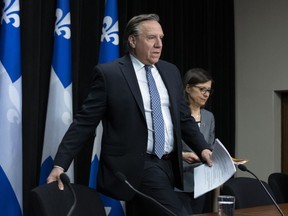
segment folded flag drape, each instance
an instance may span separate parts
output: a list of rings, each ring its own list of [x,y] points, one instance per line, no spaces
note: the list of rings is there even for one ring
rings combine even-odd
[[[98,64],[112,61],[119,57],[119,40],[118,17],[118,5],[117,0],[106,0],[104,17],[103,21],[101,38]],[[100,156],[101,147],[101,143],[103,128],[101,121],[96,130],[96,137],[94,142],[91,165],[90,172],[89,186],[96,189],[96,183],[98,167]],[[124,206],[124,202],[117,200],[113,199],[102,194],[100,194],[102,200],[106,211],[107,216],[125,216]]]
[[[71,54],[71,29],[69,0],[58,0],[56,10],[56,18],[54,36],[53,58],[52,60],[49,91],[44,138],[40,177],[39,183],[42,184],[46,183],[46,180],[53,167],[53,162],[59,145],[65,133],[72,122],[73,117],[72,104],[72,83]],[[67,171],[67,174],[72,182],[74,182],[74,164],[72,163]]]
[[[0,135],[1,139],[0,146],[0,215],[18,216],[22,214],[22,202],[23,198],[22,190],[23,186],[22,181],[22,82],[20,36],[20,13],[19,0],[4,0],[3,3],[2,14],[0,22],[0,105]]]

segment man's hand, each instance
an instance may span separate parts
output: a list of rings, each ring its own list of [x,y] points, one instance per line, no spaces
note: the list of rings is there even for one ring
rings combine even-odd
[[[200,160],[198,156],[193,152],[182,152],[182,156],[183,160],[187,162],[188,163],[192,163],[190,164],[197,162],[201,161]]]
[[[201,155],[202,159],[206,162],[208,166],[212,166],[212,161],[211,157],[212,155],[212,151],[208,149],[204,149],[201,153]]]
[[[55,181],[58,181],[58,186],[60,190],[64,190],[64,185],[60,179],[60,175],[64,172],[64,169],[60,167],[54,167],[51,172],[47,179],[47,182],[48,184]]]

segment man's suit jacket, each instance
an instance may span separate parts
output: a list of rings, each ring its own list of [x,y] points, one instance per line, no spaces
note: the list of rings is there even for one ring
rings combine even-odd
[[[101,192],[111,197],[122,200],[130,200],[135,193],[116,177],[115,173],[120,172],[124,174],[132,185],[137,188],[141,181],[146,153],[148,132],[142,98],[134,69],[129,54],[125,56],[110,63],[97,65],[94,70],[95,72],[95,78],[90,92],[82,107],[81,111],[77,113],[74,120],[62,141],[55,159],[55,164],[67,169],[73,159],[87,140],[94,132],[101,119],[103,123],[103,134],[101,148],[100,162],[97,179],[97,189]],[[202,150],[209,147],[201,134],[197,125],[191,116],[190,111],[184,100],[180,73],[176,66],[170,63],[161,60],[155,65],[159,71],[166,86],[170,99],[170,110],[172,118],[174,130],[174,151],[177,156],[173,158],[173,169],[177,186],[182,188],[182,162],[181,155],[182,149],[181,138],[181,134],[186,143],[191,146],[196,153],[200,154]]]

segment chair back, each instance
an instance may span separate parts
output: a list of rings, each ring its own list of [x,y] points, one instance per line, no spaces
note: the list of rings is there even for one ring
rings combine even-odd
[[[257,179],[246,177],[236,177],[230,179],[226,182],[223,185],[221,192],[221,194],[231,195],[235,196],[235,208],[237,209],[242,208],[246,208],[264,205],[268,205],[273,204],[273,202],[268,195],[265,190]],[[267,183],[263,181],[261,181],[269,192],[270,192],[273,197],[274,197],[273,193],[271,189]]]
[[[288,201],[288,175],[283,173],[273,173],[269,175],[268,179],[268,183],[274,194],[277,203],[287,203]]]
[[[74,200],[73,194],[67,185],[63,190],[59,190],[57,182],[53,182],[53,183],[42,185],[35,188],[31,191],[30,196],[30,214],[34,216],[67,216],[67,215],[73,204]],[[96,190],[83,185],[77,184],[71,184],[75,192],[77,199],[77,203],[73,212],[71,215],[75,216],[79,215],[84,216],[96,216],[106,216],[104,206],[97,191]]]

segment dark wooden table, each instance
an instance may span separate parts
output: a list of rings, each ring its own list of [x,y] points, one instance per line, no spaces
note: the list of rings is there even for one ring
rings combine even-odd
[[[279,216],[277,215],[282,216],[276,207],[277,206],[272,205],[269,205],[265,206],[261,206],[249,208],[237,209],[236,208],[234,216]],[[280,207],[285,216],[288,216],[288,203],[283,203],[285,204],[279,204]],[[215,212],[211,213],[209,213],[193,215],[194,216],[215,216],[219,214]]]

